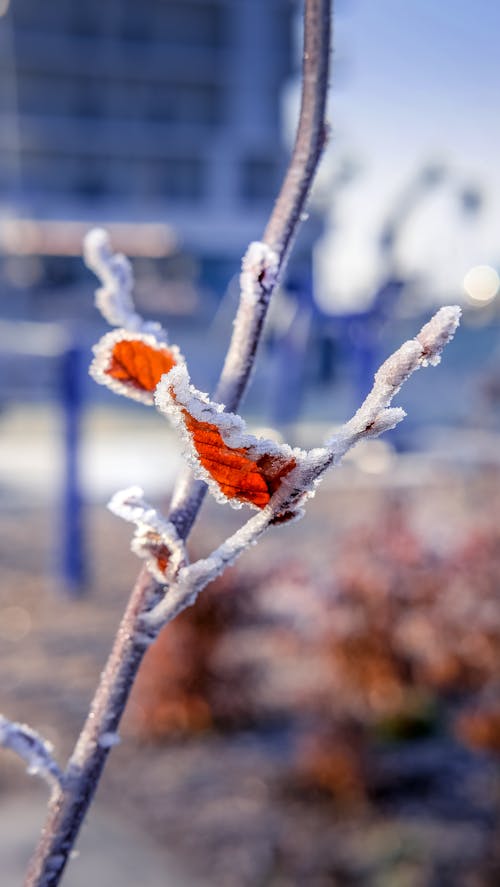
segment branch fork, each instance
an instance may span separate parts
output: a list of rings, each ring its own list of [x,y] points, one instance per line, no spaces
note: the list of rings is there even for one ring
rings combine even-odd
[[[146,648],[162,626],[195,600],[200,591],[271,526],[301,516],[303,506],[329,467],[337,465],[350,447],[363,438],[373,437],[395,426],[404,416],[403,409],[390,407],[392,399],[409,375],[421,366],[438,362],[442,348],[452,337],[458,323],[459,308],[442,309],[420,333],[385,362],[375,377],[373,389],[355,415],[323,445],[308,452],[259,440],[247,434],[236,412],[250,379],[270,299],[281,276],[300,223],[326,137],[325,111],[329,69],[331,0],[304,0],[304,45],[301,107],[295,145],[283,185],[260,242],[251,243],[242,262],[240,302],[229,347],[213,400],[191,389],[182,357],[159,324],[146,322],[134,308],[132,267],[124,256],[113,254],[107,234],[99,229],[88,234],[84,245],[85,261],[102,282],[96,293],[96,305],[110,325],[116,328],[96,346],[92,375],[115,391],[176,415],[180,423],[189,421],[197,427],[198,448],[219,439],[230,464],[234,456],[226,453],[236,446],[239,472],[238,502],[256,507],[258,512],[207,557],[190,564],[184,546],[200,509],[209,483],[214,488],[213,472],[200,470],[202,457],[193,461],[195,476],[186,473],[175,489],[168,518],[162,517],[145,499],[142,490],[134,487],[115,495],[110,506],[115,513],[136,525],[131,547],[145,563],[138,577],[85,722],[63,776],[52,756],[48,744],[30,728],[0,719],[0,742],[16,751],[53,785],[46,823],[25,880],[25,887],[58,887],[110,750],[116,742],[120,719]],[[217,470],[219,490],[229,500],[228,485],[220,482],[225,473]],[[182,405],[182,385],[192,399]],[[134,342],[141,357],[141,367],[134,353]],[[205,451],[203,468],[211,462]]]
[[[52,753],[52,745],[37,732],[26,724],[11,721],[4,716],[0,714],[0,746],[11,750],[27,763],[27,772],[32,775],[36,775],[45,780],[51,788],[58,787],[64,790],[64,776]]]

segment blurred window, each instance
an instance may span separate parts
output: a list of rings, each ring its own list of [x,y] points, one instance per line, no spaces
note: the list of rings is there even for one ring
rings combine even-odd
[[[181,202],[201,199],[205,193],[205,167],[202,157],[193,155],[174,156],[160,160],[148,157],[129,158],[101,155],[66,154],[54,151],[25,149],[20,158],[21,186],[26,192],[42,194],[53,193],[75,193],[83,197],[99,198],[105,195],[142,196],[152,199],[170,198]],[[6,154],[0,154],[0,189],[4,178],[2,171],[7,173]],[[6,174],[4,185],[9,182]]]
[[[164,0],[160,3],[155,0],[141,0],[140,4],[135,0],[122,0],[122,36],[134,39],[143,39],[142,32],[145,27],[150,29],[158,39],[176,46],[206,47],[221,48],[225,43],[225,11],[221,2],[206,0]]]
[[[169,198],[188,201],[199,199],[204,195],[204,166],[201,157],[188,157],[184,156],[165,160],[158,178],[162,194]]]
[[[102,160],[94,158],[85,158],[78,163],[77,172],[72,183],[75,193],[85,198],[91,198],[101,197],[109,192],[109,187],[107,175],[108,164]]]
[[[20,113],[43,115],[78,116],[87,116],[94,117],[101,116],[104,110],[103,103],[103,90],[96,78],[81,76],[70,76],[50,72],[30,70],[23,70],[18,76],[17,99]]]
[[[244,159],[241,166],[241,196],[245,202],[250,203],[273,199],[280,182],[281,165],[273,158],[253,155]]]
[[[166,84],[148,90],[148,117],[152,120],[181,124],[217,125],[222,122],[223,112],[222,89],[214,84],[204,83],[180,83],[176,84]]]
[[[220,0],[134,0],[117,0],[116,13],[116,36],[125,40],[144,41],[155,38],[177,46],[206,47],[219,48],[226,45],[225,4]],[[92,38],[102,33],[104,25],[103,3],[95,0],[15,0],[12,5],[15,26],[24,30],[46,33],[67,33],[80,37]]]
[[[29,150],[23,150],[21,163],[23,188],[30,191],[51,190],[62,190],[68,183],[68,177],[71,172],[71,163],[68,157],[59,158],[56,164],[53,155],[46,152]],[[54,175],[57,167],[58,175]]]
[[[25,29],[39,30],[43,32],[59,32],[70,26],[72,9],[75,4],[66,0],[47,0],[47,2],[36,2],[36,0],[16,0],[11,5],[12,15],[16,26]]]
[[[102,12],[99,7],[88,0],[80,0],[80,2],[69,2],[70,12],[69,30],[74,36],[92,38],[97,36],[101,33],[102,17]]]
[[[102,117],[135,120],[147,120],[182,125],[216,126],[223,121],[223,89],[214,83],[165,82],[161,83],[128,77],[121,81],[117,78],[111,83],[101,83],[97,77],[80,75],[76,76],[44,71],[25,69],[19,72],[16,101],[20,113],[45,116],[86,117]],[[12,98],[9,106],[14,107]]]

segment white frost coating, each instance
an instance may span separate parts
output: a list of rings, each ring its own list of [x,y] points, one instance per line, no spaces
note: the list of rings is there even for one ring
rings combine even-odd
[[[240,276],[240,301],[234,324],[230,347],[226,357],[218,389],[218,398],[223,401],[232,401],[238,390],[238,380],[250,371],[253,364],[255,349],[259,336],[259,328],[277,280],[279,268],[279,259],[276,253],[264,243],[255,241],[250,244],[242,260],[242,270]]]
[[[93,348],[94,356],[89,372],[93,379],[99,384],[103,384],[114,392],[131,398],[147,405],[153,405],[153,392],[143,390],[129,383],[115,379],[108,372],[111,362],[113,347],[122,340],[139,340],[155,350],[162,350],[170,352],[176,362],[181,362],[183,358],[177,346],[168,345],[168,336],[159,323],[146,322],[135,310],[132,294],[134,281],[130,263],[124,255],[113,253],[107,232],[102,229],[91,229],[84,238],[84,256],[86,264],[99,278],[103,286],[96,290],[96,305],[104,317],[110,324],[120,328],[105,335]]]
[[[0,746],[11,749],[27,763],[27,773],[41,776],[52,786],[56,784],[62,785],[63,775],[52,754],[52,745],[27,725],[16,722],[12,722],[0,714]]]
[[[166,334],[159,323],[146,322],[135,310],[132,294],[134,279],[130,262],[123,254],[113,253],[108,233],[103,229],[96,228],[90,230],[85,236],[83,245],[84,261],[100,280],[103,285],[95,292],[95,305],[110,325],[123,327],[127,330],[153,334],[161,340],[166,341]]]
[[[98,739],[98,744],[101,748],[105,749],[109,749],[118,745],[121,741],[120,737],[117,732],[108,731],[101,734]]]
[[[242,260],[242,269],[240,277],[241,298],[253,304],[269,295],[276,282],[279,266],[279,259],[277,254],[263,242],[255,241],[250,244]]]
[[[136,525],[135,533],[131,543],[131,550],[139,557],[145,560],[148,570],[160,584],[168,584],[186,560],[186,553],[184,544],[173,524],[165,520],[144,498],[143,490],[138,487],[130,487],[115,494],[107,506],[117,516]],[[160,564],[164,560],[168,561],[164,567]]]
[[[453,338],[460,320],[461,310],[458,306],[448,306],[440,309],[422,329],[415,339],[406,342],[382,364],[375,376],[373,388],[357,412],[325,446],[330,450],[335,464],[360,438],[372,438],[394,427],[405,417],[405,412],[399,408],[389,408],[393,398],[413,372],[422,367],[439,364],[443,347]]]
[[[129,383],[114,378],[108,372],[111,365],[113,350],[116,345],[123,340],[134,341],[140,341],[157,351],[163,351],[172,355],[176,363],[183,364],[184,358],[176,345],[169,345],[155,334],[122,329],[118,329],[105,334],[93,348],[94,358],[89,368],[89,374],[97,383],[106,386],[115,393],[125,396],[147,405],[154,405],[153,391],[142,390]]]
[[[416,338],[422,346],[424,350],[424,354],[422,358],[422,366],[430,365],[435,366],[440,362],[442,352],[445,346],[452,340],[460,322],[461,310],[460,306],[445,306],[439,310],[421,330],[418,334]]]
[[[237,414],[225,412],[224,405],[211,401],[207,394],[196,389],[190,382],[186,366],[181,364],[172,368],[170,372],[163,376],[155,392],[155,402],[161,412],[168,412],[177,418],[184,408],[197,420],[216,425],[224,441],[231,447],[244,447],[257,457],[265,453],[273,455],[283,455],[288,458],[303,452],[297,448],[293,449],[288,445],[269,439],[258,438],[247,432],[244,420]],[[175,400],[171,397],[170,388],[175,392]]]
[[[108,233],[102,229],[96,228],[89,230],[84,239],[83,251],[85,264],[96,274],[103,286],[96,290],[95,298],[96,306],[110,325],[115,326],[123,326],[128,329],[141,330],[143,322],[142,318],[135,311],[132,295],[134,282],[132,270],[129,260],[122,254],[112,252]]]
[[[228,502],[233,508],[240,508],[243,503],[224,494],[217,483],[201,463],[191,435],[186,426],[183,409],[198,421],[209,423],[216,426],[224,442],[232,449],[244,448],[249,459],[256,462],[262,455],[279,456],[287,460],[294,459],[298,463],[306,456],[305,451],[269,439],[257,438],[247,432],[245,423],[239,415],[225,412],[224,405],[211,401],[208,396],[191,385],[187,369],[182,363],[163,376],[156,389],[154,396],[155,404],[161,413],[168,416],[180,432],[184,445],[185,454],[196,478],[205,481],[209,486],[215,498],[222,503]]]

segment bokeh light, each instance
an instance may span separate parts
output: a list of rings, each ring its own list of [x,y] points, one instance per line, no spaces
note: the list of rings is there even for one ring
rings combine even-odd
[[[500,285],[500,278],[496,270],[492,267],[488,265],[479,265],[471,268],[464,277],[463,284],[464,290],[471,301],[477,303],[488,303],[497,295]]]

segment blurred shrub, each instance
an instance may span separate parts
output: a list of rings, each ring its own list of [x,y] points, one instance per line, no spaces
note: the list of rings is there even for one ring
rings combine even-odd
[[[496,689],[500,668],[500,530],[493,521],[482,529],[474,529],[451,551],[438,554],[425,544],[411,525],[401,504],[392,500],[374,523],[350,530],[317,560],[305,563],[286,556],[256,573],[231,570],[161,635],[146,657],[127,713],[130,726],[140,737],[160,739],[173,733],[238,727],[278,717],[291,725],[295,736],[296,774],[301,784],[314,786],[343,799],[361,799],[367,779],[365,752],[371,740],[401,741],[435,733],[449,720],[460,740],[476,747],[500,751],[500,694]]]

